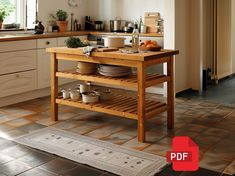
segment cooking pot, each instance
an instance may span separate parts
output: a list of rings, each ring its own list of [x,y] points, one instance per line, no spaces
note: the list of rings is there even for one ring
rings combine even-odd
[[[122,48],[124,47],[124,44],[125,38],[123,37],[109,36],[111,37],[106,37],[102,38],[104,39],[104,46],[107,47]]]
[[[128,21],[118,19],[117,17],[115,20],[110,20],[110,31],[113,32],[124,32],[124,27],[126,26],[126,22]]]
[[[94,24],[95,30],[99,31],[104,30],[104,25],[102,21],[94,21],[95,25]]]

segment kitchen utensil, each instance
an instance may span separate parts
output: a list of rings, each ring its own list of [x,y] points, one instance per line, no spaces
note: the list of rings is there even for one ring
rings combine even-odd
[[[120,49],[116,48],[114,48],[108,47],[110,48],[96,48],[95,52],[96,51],[101,52],[106,52],[117,51]]]
[[[99,95],[101,101],[102,100],[109,100],[111,97],[111,90],[107,88],[98,88],[93,91],[98,95]]]
[[[75,101],[79,99],[80,97],[80,91],[78,90],[71,90],[70,93],[70,98]]]
[[[84,94],[82,93],[86,93],[90,91],[90,86],[86,84],[81,84],[79,85],[80,93]]]
[[[131,74],[131,68],[129,67],[118,66],[110,65],[105,65],[101,64],[98,69],[98,71],[101,75],[113,77],[119,77],[126,76]]]
[[[62,95],[63,99],[67,99],[70,98],[70,90],[62,90],[61,93],[62,91]]]
[[[118,17],[116,17],[115,20],[110,20],[110,31],[113,32],[124,32],[124,28],[126,25],[127,20],[126,22],[126,20],[122,20]]]
[[[93,93],[83,93],[82,96],[82,101],[85,103],[95,103],[99,101],[99,95],[95,94],[97,93],[91,92]]]
[[[107,47],[124,48],[122,47],[124,47],[124,43],[125,39],[124,37],[112,36],[110,36],[102,38],[104,39],[104,46]]]
[[[97,64],[84,62],[78,62],[77,65],[77,69],[76,71],[81,74],[91,74],[97,71]]]
[[[157,22],[160,18],[160,13],[156,12],[146,12],[145,15],[144,19],[145,23],[145,24],[147,27],[147,32],[152,33],[150,32],[155,33],[157,32],[157,28],[156,25],[157,27]]]
[[[94,26],[95,30],[99,31],[104,30],[104,28],[103,21],[94,21]]]

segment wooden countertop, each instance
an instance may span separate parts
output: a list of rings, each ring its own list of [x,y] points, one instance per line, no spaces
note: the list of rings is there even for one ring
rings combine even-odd
[[[179,51],[177,50],[160,50],[162,51],[148,52],[139,53],[129,54],[123,53],[119,51],[109,52],[93,52],[92,51],[91,56],[99,58],[99,57],[104,58],[110,58],[126,60],[137,61],[145,61],[149,60],[154,59],[171,56],[174,55],[179,54]],[[83,49],[81,48],[76,48],[58,47],[54,47],[52,48],[47,48],[46,51],[48,52],[60,54],[67,54],[80,55],[84,55],[83,53]]]
[[[131,36],[131,33],[116,33],[110,32],[92,31],[87,31],[69,32],[59,32],[51,33],[39,34],[35,34],[27,32],[28,33],[23,33],[15,31],[15,33],[13,32],[5,33],[5,32],[1,34],[1,31],[0,34],[0,42],[9,41],[28,40],[36,39],[51,38],[59,37],[78,36],[91,34],[94,35],[112,35],[127,36]],[[163,35],[155,33],[147,33],[145,34],[140,34],[140,36],[149,37],[163,37]]]

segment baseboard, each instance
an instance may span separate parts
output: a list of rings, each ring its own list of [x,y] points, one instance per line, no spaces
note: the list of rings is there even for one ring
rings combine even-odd
[[[0,99],[0,107],[11,105],[22,102],[38,98],[42,97],[49,96],[51,92],[50,91],[50,87],[42,89],[39,89],[35,90],[19,94],[5,97],[1,98]],[[77,86],[77,82],[72,82],[74,83],[69,83],[58,87],[69,88],[75,88]]]

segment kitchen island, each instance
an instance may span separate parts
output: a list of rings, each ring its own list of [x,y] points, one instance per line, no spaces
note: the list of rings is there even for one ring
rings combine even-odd
[[[145,141],[145,121],[153,117],[162,112],[167,111],[167,125],[168,129],[174,128],[174,55],[178,54],[179,50],[163,50],[156,52],[148,52],[131,54],[121,53],[120,51],[108,52],[92,52],[89,57],[83,54],[83,49],[75,49],[64,47],[57,47],[53,48],[47,48],[47,52],[51,52],[51,121],[58,121],[58,104],[66,105],[109,114],[121,117],[137,120],[138,122],[138,141],[143,142]],[[124,86],[130,88],[137,88],[137,97],[128,97],[120,95],[113,95],[112,99],[108,101],[101,101],[97,103],[89,104],[84,103],[81,101],[73,101],[69,99],[64,99],[58,96],[58,78],[62,78],[77,79],[77,80],[94,82],[119,86]],[[125,77],[117,78],[108,77],[97,74],[89,75],[82,75],[73,70],[65,71],[58,71],[58,64],[59,60],[75,61],[79,61],[93,63],[115,65],[137,68],[137,74]],[[167,82],[167,102],[160,102],[146,99],[145,92],[146,88],[166,82]],[[167,75],[157,73],[151,74],[146,74],[146,69],[150,66],[163,63],[167,63]]]

